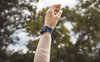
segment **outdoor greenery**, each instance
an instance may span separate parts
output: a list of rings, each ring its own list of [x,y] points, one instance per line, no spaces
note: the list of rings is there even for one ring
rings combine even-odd
[[[63,8],[62,7],[63,12],[62,16],[57,26],[53,32],[52,38],[51,53],[50,62],[100,62],[100,58],[99,60],[100,54],[100,17],[100,1],[98,0],[77,0],[79,3],[74,7],[76,8],[70,8],[67,6]],[[39,39],[33,40],[28,41],[28,43],[26,46],[28,49],[27,53],[22,53],[22,51],[15,52],[11,51],[7,51],[7,46],[10,44],[14,43],[13,39],[10,37],[17,29],[21,29],[25,28],[29,34],[30,35],[34,37],[39,37],[40,34],[39,33],[42,26],[43,26],[44,18],[47,8],[43,9],[37,13],[36,11],[37,9],[35,5],[33,6],[32,7],[31,3],[34,2],[34,5],[35,4],[39,1],[32,1],[27,2],[23,0],[23,3],[22,0],[7,0],[9,1],[4,0],[0,0],[0,62],[33,62],[33,60],[36,49]],[[65,27],[64,23],[67,23],[65,22],[69,22],[73,27],[71,31],[70,31]],[[71,37],[70,33],[73,32],[72,36],[77,36],[77,40],[75,44],[74,42],[73,44],[74,40],[73,41],[70,39]],[[26,16],[23,16],[23,11],[23,10],[27,10],[32,14],[30,15],[24,14]]]

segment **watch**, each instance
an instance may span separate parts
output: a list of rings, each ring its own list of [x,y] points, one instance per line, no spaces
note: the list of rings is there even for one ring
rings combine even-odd
[[[40,34],[42,34],[46,32],[49,32],[51,35],[53,30],[51,29],[53,28],[51,28],[47,26],[43,26],[41,29]]]

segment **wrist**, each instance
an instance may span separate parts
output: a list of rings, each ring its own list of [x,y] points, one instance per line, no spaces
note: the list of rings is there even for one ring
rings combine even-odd
[[[43,33],[42,35],[46,36],[50,36],[51,38],[51,34],[48,32]]]
[[[40,34],[44,34],[46,32],[50,33],[51,35],[53,30],[51,27],[47,26],[43,26],[41,30]]]
[[[46,25],[46,24],[43,26],[47,26],[51,28],[52,28],[53,31],[55,27],[50,25]]]

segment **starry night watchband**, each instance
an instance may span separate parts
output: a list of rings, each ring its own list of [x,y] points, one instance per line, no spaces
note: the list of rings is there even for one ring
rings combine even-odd
[[[49,32],[51,35],[53,30],[51,29],[53,28],[51,28],[47,26],[43,26],[41,30],[40,34],[42,34],[46,32]]]

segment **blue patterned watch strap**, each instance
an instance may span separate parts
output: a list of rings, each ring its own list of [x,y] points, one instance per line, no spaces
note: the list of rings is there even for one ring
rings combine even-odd
[[[53,30],[51,30],[53,29],[47,26],[43,26],[41,30],[40,34],[44,34],[42,33],[47,32],[52,33]]]

